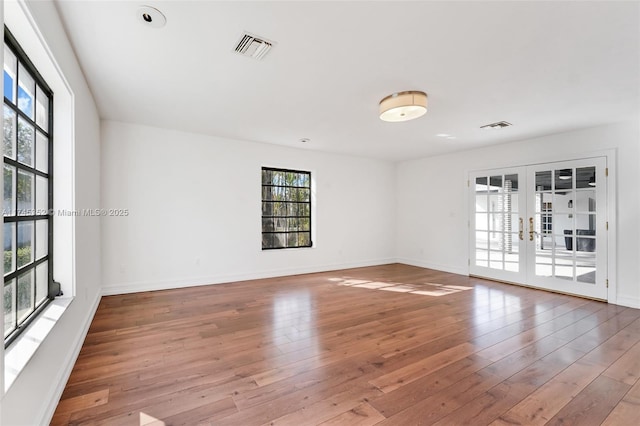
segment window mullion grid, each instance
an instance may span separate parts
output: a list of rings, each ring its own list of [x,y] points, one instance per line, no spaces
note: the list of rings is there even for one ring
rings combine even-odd
[[[37,294],[37,267],[43,263],[48,261],[47,286],[48,295],[53,281],[53,265],[52,261],[53,243],[53,220],[52,215],[48,214],[53,205],[53,93],[36,68],[21,48],[9,30],[5,26],[5,46],[9,48],[16,57],[15,82],[15,104],[4,96],[4,105],[15,113],[15,150],[16,160],[3,156],[3,164],[15,167],[15,191],[13,202],[14,216],[4,216],[3,223],[15,223],[12,236],[15,242],[12,253],[14,268],[10,273],[4,276],[4,286],[8,282],[15,280],[13,299],[15,309],[11,331],[5,340],[5,348],[25,329],[50,301],[49,297],[45,296],[44,302],[38,305]],[[18,216],[18,173],[20,169],[33,176],[32,204],[33,215]],[[33,128],[32,151],[32,166],[18,162],[19,135],[18,128],[19,118]],[[31,261],[22,267],[18,267],[18,225],[22,222],[32,222],[31,245]],[[33,299],[27,316],[19,323],[18,277],[26,273],[31,273],[32,295]],[[22,68],[34,81],[33,91],[31,95],[33,119],[18,107],[20,76],[21,69],[20,64]],[[48,253],[37,260],[37,222],[47,219],[48,229]],[[48,155],[47,162],[48,168],[47,173],[37,170],[38,132],[47,138]],[[47,190],[47,213],[38,215],[36,213],[38,192],[37,181],[38,176],[46,178],[48,183]],[[42,128],[37,122],[38,111],[39,92],[45,96],[47,103],[47,129]]]
[[[273,249],[303,247],[311,247],[311,241],[310,237],[311,231],[310,183],[310,173],[301,171],[282,169],[276,169],[263,167],[261,170],[269,172],[294,173],[297,175],[293,182],[287,182],[286,176],[280,175],[275,179],[275,184],[273,179],[262,184],[263,188],[267,187],[271,195],[271,200],[265,200],[263,196],[263,202],[270,202],[272,207],[271,215],[262,215],[262,219],[271,219],[271,223],[275,224],[278,221],[285,221],[284,230],[276,230],[275,226],[273,230],[263,230],[262,234],[278,234],[287,236],[283,247],[263,247],[263,249]],[[295,245],[289,246],[289,242],[288,235],[294,233],[298,235],[301,233],[309,235],[309,243],[304,245],[300,245],[299,239],[296,239]],[[289,226],[289,219],[293,218],[298,219],[307,219],[309,224],[309,230],[303,231],[298,225],[294,231]],[[290,189],[304,189],[309,190],[309,201],[300,201],[291,196]],[[300,175],[305,175],[310,186],[302,186],[298,185]],[[304,204],[308,205],[308,215],[300,215],[300,205]],[[273,206],[276,202],[281,207],[278,211],[274,211]],[[274,200],[273,193],[277,195],[278,201]],[[292,209],[295,204],[295,215]]]

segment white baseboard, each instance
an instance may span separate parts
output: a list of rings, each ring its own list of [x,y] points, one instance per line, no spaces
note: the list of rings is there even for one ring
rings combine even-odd
[[[55,382],[57,384],[49,396],[45,401],[48,401],[40,417],[41,421],[37,424],[50,424],[58,404],[81,349],[89,328],[97,310],[102,295],[98,292],[84,320],[79,332],[75,337],[72,348],[68,353],[66,358],[60,367]]]
[[[331,271],[396,263],[396,258],[383,259],[337,264],[329,264],[318,266],[290,268],[266,271],[262,271],[243,274],[232,274],[204,277],[198,277],[161,281],[144,281],[125,283],[119,283],[104,285],[102,289],[102,295],[114,295],[131,293],[172,289],[206,285],[226,283],[294,275]]]
[[[447,265],[436,264],[420,260],[405,258],[398,258],[396,262],[414,266],[430,269],[462,275],[467,276],[470,274],[467,268],[460,268]]]
[[[617,297],[616,304],[619,305],[632,308],[639,309],[640,309],[640,299],[632,297],[618,295]]]

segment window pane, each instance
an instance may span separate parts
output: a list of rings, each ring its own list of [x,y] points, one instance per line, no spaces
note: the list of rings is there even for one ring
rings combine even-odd
[[[475,200],[475,211],[478,212],[487,212],[488,210],[488,206],[487,195],[483,194],[479,194],[481,195],[476,195]]]
[[[573,169],[563,169],[561,170],[555,170],[555,189],[558,190],[573,189]]]
[[[14,279],[9,282],[4,284],[3,298],[4,308],[4,335],[5,337],[15,329],[16,317],[15,292],[16,280]]]
[[[298,243],[298,235],[296,232],[292,232],[292,233],[287,234],[287,247],[297,247]]]
[[[278,233],[276,234],[272,234],[273,239],[272,246],[274,248],[281,248],[285,247],[286,238],[286,234],[282,233]]]
[[[574,276],[573,258],[570,256],[557,255],[554,260],[555,276],[560,279],[573,280]]]
[[[268,249],[273,247],[273,241],[272,234],[263,233],[262,236],[262,249]]]
[[[42,90],[39,86],[37,86],[36,99],[36,124],[45,130],[48,130],[48,119],[49,99]]]
[[[592,188],[596,186],[596,167],[587,167],[583,168],[576,168],[576,188]]]
[[[23,274],[18,277],[17,290],[18,301],[17,305],[18,319],[18,324],[22,323],[27,316],[34,310],[34,270],[30,269],[29,271]]]
[[[18,215],[32,215],[34,207],[33,197],[34,187],[34,174],[19,170],[18,169],[17,184]]]
[[[494,214],[490,214],[489,217],[489,230],[492,231],[503,231],[504,219],[504,215],[500,213],[496,213]]]
[[[262,170],[262,183],[263,185],[267,184],[271,184],[272,176],[272,171],[270,170]]]
[[[476,180],[476,192],[485,193],[486,193],[488,189],[487,186],[487,178],[485,177],[477,177]]]
[[[16,224],[14,223],[4,223],[4,275],[11,273],[16,270],[16,261],[15,257],[16,249],[16,238],[15,234]]]
[[[493,194],[489,196],[489,205],[490,211],[498,212],[502,212],[504,207],[504,198],[503,194]]]
[[[577,192],[576,197],[576,210],[578,213],[591,212],[596,213],[596,193],[595,189],[586,189],[581,191]]]
[[[553,199],[553,210],[557,213],[573,213],[576,202],[576,195],[573,191],[569,190],[567,191],[555,192]]]
[[[36,306],[40,305],[46,298],[48,294],[48,261],[45,261],[36,267]]]
[[[19,65],[18,78],[19,82],[18,89],[18,108],[26,114],[29,118],[34,119],[34,105],[35,83],[34,79],[31,76],[26,70],[20,62]]]
[[[47,255],[48,253],[48,220],[45,219],[36,221],[36,230],[35,237],[36,245],[35,243],[36,252],[35,259],[37,260]]]
[[[288,223],[287,227],[289,231],[307,231],[309,230],[308,225],[309,225],[308,220],[309,219],[303,218],[290,218],[289,220],[288,218]]]
[[[576,261],[576,273],[578,282],[594,284],[596,280],[595,281],[596,269],[596,257],[595,253],[580,253]]]
[[[16,87],[16,77],[17,59],[10,49],[5,46],[4,51],[4,96],[11,102],[15,105],[16,101],[16,97],[15,93]]]
[[[35,132],[33,126],[23,119],[19,117],[18,120],[17,149],[17,160],[22,163],[31,166],[33,165],[33,158],[34,136]]]
[[[4,166],[4,193],[3,216],[12,216],[16,215],[15,208],[16,184],[15,167],[7,165]]]
[[[33,261],[33,227],[34,229],[33,222],[18,222],[17,243],[18,247],[17,252],[17,267],[19,268]]]
[[[40,176],[36,176],[36,214],[39,215],[47,214],[48,206],[48,179]]]
[[[518,190],[518,176],[517,174],[513,174],[511,175],[505,175],[505,179],[504,186],[506,192],[517,192]]]
[[[302,233],[298,233],[298,245],[301,246],[309,246],[311,245],[310,232],[300,232]]]
[[[502,192],[503,182],[503,177],[501,176],[491,176],[489,179],[489,191],[493,193],[497,193]]]
[[[538,251],[536,255],[536,261],[535,272],[536,276],[548,277],[552,276],[552,263],[551,256],[545,255]]]
[[[482,213],[476,213],[475,216],[475,226],[476,230],[488,230],[488,214]]]
[[[478,266],[487,267],[488,265],[488,251],[484,250],[476,249],[476,260],[475,264]]]
[[[536,172],[535,183],[536,191],[544,191],[551,190],[551,171],[542,171],[540,172]]]
[[[298,192],[298,201],[309,202],[310,200],[310,190],[308,189],[299,189]]]
[[[479,249],[484,249],[485,251],[488,247],[488,242],[489,240],[487,232],[480,231],[476,231],[475,234],[475,247]]]
[[[265,186],[263,186],[262,189],[262,199],[265,200],[272,200],[272,192],[273,187]]]
[[[48,138],[38,131],[36,133],[36,169],[48,174]]]
[[[4,107],[3,130],[4,152],[4,156],[10,158],[15,159],[16,130],[16,113],[10,108],[5,105]]]
[[[262,218],[262,228],[263,232],[266,231],[274,231],[275,227],[274,218]]]
[[[285,180],[284,176],[285,176],[284,172],[272,171],[272,184],[277,185],[283,185],[285,184]]]
[[[596,250],[596,246],[595,231],[593,231],[582,229],[577,229],[575,241],[576,241],[576,245],[575,249],[580,252],[594,253]]]

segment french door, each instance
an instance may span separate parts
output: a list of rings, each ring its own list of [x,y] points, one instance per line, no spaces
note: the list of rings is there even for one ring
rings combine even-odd
[[[607,254],[606,157],[586,159],[476,172],[470,173],[470,273],[474,275],[603,300],[607,300]]]

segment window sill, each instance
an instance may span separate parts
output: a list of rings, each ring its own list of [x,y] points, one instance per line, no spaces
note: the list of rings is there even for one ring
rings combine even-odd
[[[5,350],[4,369],[4,384],[5,392],[9,391],[8,390],[27,364],[36,351],[70,304],[73,299],[72,297],[59,297],[52,301],[44,310],[12,344]]]

